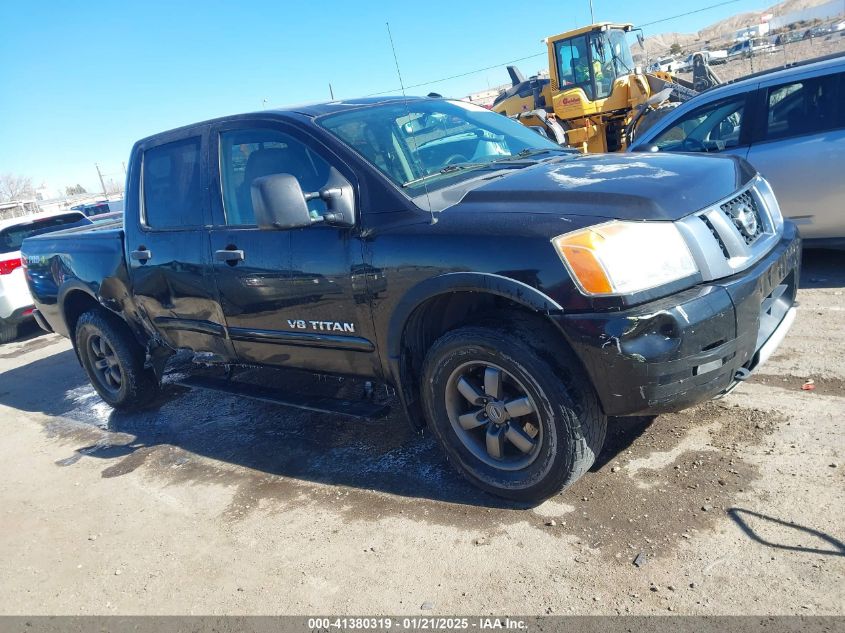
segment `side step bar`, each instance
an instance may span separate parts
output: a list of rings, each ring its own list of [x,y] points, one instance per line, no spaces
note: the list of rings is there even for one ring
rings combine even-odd
[[[347,400],[316,396],[310,397],[303,395],[284,393],[274,389],[252,384],[230,380],[201,376],[192,376],[174,383],[186,387],[210,390],[315,412],[342,415],[358,419],[375,418],[381,417],[389,411],[389,406],[360,400]]]

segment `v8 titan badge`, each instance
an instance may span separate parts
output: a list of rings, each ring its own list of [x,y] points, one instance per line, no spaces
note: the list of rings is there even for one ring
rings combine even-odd
[[[308,330],[317,331],[325,331],[349,333],[355,333],[355,328],[354,323],[327,321],[303,320],[293,320],[287,319],[288,326],[292,329]]]

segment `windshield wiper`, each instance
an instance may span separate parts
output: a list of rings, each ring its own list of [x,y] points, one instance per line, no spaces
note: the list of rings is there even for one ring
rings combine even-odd
[[[405,188],[442,175],[467,169],[481,168],[486,166],[490,163],[483,162],[485,163],[460,163],[446,166],[439,170],[430,174],[408,181],[402,184],[402,187]]]
[[[514,155],[506,156],[496,159],[490,162],[497,163],[507,162],[545,153],[554,152],[573,153],[574,150],[567,148],[559,147],[561,148],[528,148],[521,151]]]
[[[446,174],[468,169],[483,169],[494,168],[499,169],[512,168],[516,165],[510,165],[506,167],[502,164],[513,162],[522,161],[521,164],[515,166],[527,166],[535,164],[536,161],[525,162],[521,160],[527,157],[539,154],[552,152],[577,153],[574,149],[562,148],[527,148],[513,155],[504,156],[487,162],[470,162],[447,165],[438,171],[406,182],[402,184],[403,189],[440,176]]]

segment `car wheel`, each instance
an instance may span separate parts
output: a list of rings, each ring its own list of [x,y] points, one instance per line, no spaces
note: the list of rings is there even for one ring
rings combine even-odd
[[[18,329],[17,324],[0,319],[0,344],[3,344],[11,342],[18,336]]]
[[[522,502],[538,502],[557,493],[577,480],[594,462],[604,441],[607,422],[591,385],[571,356],[561,352],[563,364],[540,351],[549,347],[535,334],[494,328],[471,326],[449,332],[436,341],[427,354],[423,371],[422,399],[430,427],[450,462],[472,483],[495,495]]]
[[[78,320],[75,334],[76,350],[92,385],[105,402],[117,409],[132,409],[148,403],[157,394],[159,383],[152,370],[144,367],[145,353],[123,323],[99,310],[85,312]]]

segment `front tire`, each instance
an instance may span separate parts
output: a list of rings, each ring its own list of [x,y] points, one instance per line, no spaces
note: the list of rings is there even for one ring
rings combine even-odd
[[[81,315],[77,323],[75,335],[76,347],[79,357],[92,385],[104,401],[116,409],[129,410],[148,404],[157,394],[160,385],[152,370],[144,367],[144,351],[122,322],[98,310],[92,310]]]
[[[462,475],[477,486],[495,495],[522,502],[539,502],[575,482],[594,462],[604,441],[607,422],[593,389],[568,349],[553,355],[541,352],[549,346],[538,334],[519,330],[515,332],[497,328],[470,326],[449,332],[436,341],[427,354],[423,370],[422,398],[429,425],[448,459]]]

